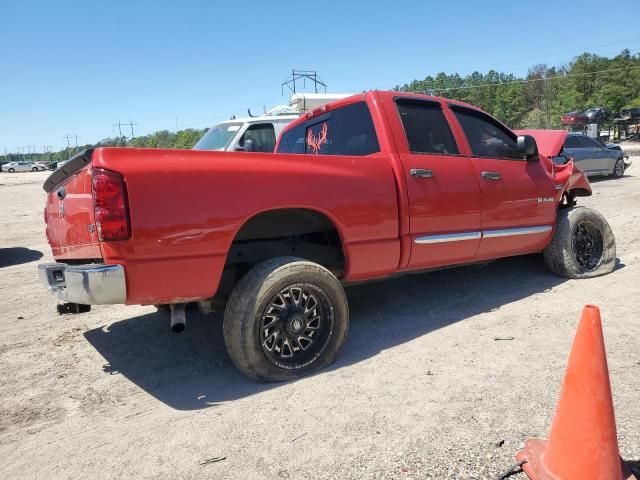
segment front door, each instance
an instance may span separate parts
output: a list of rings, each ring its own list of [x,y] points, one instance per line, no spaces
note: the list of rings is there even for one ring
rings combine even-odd
[[[477,256],[479,260],[539,251],[543,249],[551,235],[555,221],[557,200],[561,192],[556,190],[552,175],[538,159],[528,161],[516,150],[516,135],[491,117],[476,110],[453,105],[452,109],[467,139],[476,176],[479,181],[482,194],[482,216],[481,223],[482,239]]]
[[[409,198],[411,251],[408,268],[413,269],[428,268],[473,261],[480,242],[481,192],[472,161],[466,156],[461,154],[439,102],[420,100],[413,98],[395,98],[395,108],[398,112],[389,119],[396,131],[404,131],[404,143],[399,139],[398,151],[403,164]]]

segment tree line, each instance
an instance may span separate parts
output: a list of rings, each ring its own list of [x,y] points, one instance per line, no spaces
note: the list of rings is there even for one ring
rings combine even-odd
[[[519,77],[513,74],[491,70],[485,74],[476,71],[465,76],[443,72],[394,88],[399,91],[421,92],[463,101],[478,106],[512,128],[561,128],[560,115],[572,111],[582,111],[592,107],[603,107],[612,112],[612,118],[623,108],[640,107],[640,54],[633,54],[626,48],[613,58],[586,53],[582,54],[566,65],[558,67],[541,64],[532,66],[525,77]]]
[[[508,73],[491,70],[484,74],[477,71],[465,76],[443,72],[396,87],[397,91],[421,92],[463,101],[480,107],[512,128],[561,128],[560,116],[568,111],[583,110],[592,107],[605,107],[615,114],[624,108],[640,107],[640,54],[633,54],[626,48],[612,58],[586,53],[582,54],[569,63],[559,67],[540,64],[532,66],[524,77]],[[22,154],[16,153],[0,156],[0,160],[18,160],[23,159],[60,161],[68,158],[77,151],[87,148],[106,146],[162,148],[191,148],[207,130],[188,129],[175,132],[164,130],[131,139],[123,138],[106,138],[92,145],[85,145],[44,154]]]

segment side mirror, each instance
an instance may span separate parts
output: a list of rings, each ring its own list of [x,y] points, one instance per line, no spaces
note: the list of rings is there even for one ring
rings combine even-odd
[[[256,151],[256,144],[255,140],[249,138],[244,141],[244,142],[243,146],[237,146],[234,151],[238,151],[251,152]]]
[[[245,140],[244,145],[244,151],[247,152],[251,152],[256,151],[256,144],[255,140],[249,138]]]
[[[529,160],[533,160],[538,156],[538,151],[537,144],[535,138],[529,135],[519,135],[517,138],[517,151],[524,156]]]

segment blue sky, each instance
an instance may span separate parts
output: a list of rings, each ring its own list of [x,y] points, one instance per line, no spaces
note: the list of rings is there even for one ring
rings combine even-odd
[[[522,74],[534,63],[563,64],[584,50],[610,56],[625,48],[640,51],[640,2],[626,1],[624,14],[616,15],[609,4],[589,0],[571,1],[481,1],[436,2],[397,0],[393,2],[357,1],[160,1],[26,1],[0,0],[0,154],[33,144],[38,152],[44,144],[60,149],[66,134],[78,134],[81,145],[114,135],[113,122],[137,122],[137,135],[163,129],[188,127],[201,128],[252,108],[254,112],[287,101],[279,86],[293,68],[317,70],[333,92],[354,92],[377,88],[385,89],[441,71],[464,73],[494,69]]]

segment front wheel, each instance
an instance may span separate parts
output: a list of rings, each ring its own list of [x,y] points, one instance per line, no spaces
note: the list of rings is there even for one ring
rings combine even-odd
[[[620,177],[624,176],[625,168],[625,164],[623,158],[619,158],[616,162],[612,176],[616,178],[620,178]]]
[[[552,272],[559,276],[576,279],[581,278],[589,278],[604,275],[613,271],[616,260],[616,246],[614,234],[605,218],[597,211],[583,207],[568,209],[563,209],[558,212],[556,231],[552,240],[543,253],[546,264]]]
[[[38,170],[38,168],[37,167],[33,167],[32,170],[32,172],[37,172]]]
[[[15,173],[15,169],[13,168],[9,168],[8,172],[11,173]]]
[[[237,284],[228,301],[224,317],[224,338],[230,357],[239,370],[250,378],[270,382],[286,381],[300,377],[329,365],[334,361],[347,336],[349,316],[347,299],[341,284],[333,274],[320,265],[294,257],[279,257],[259,264],[246,274]]]

